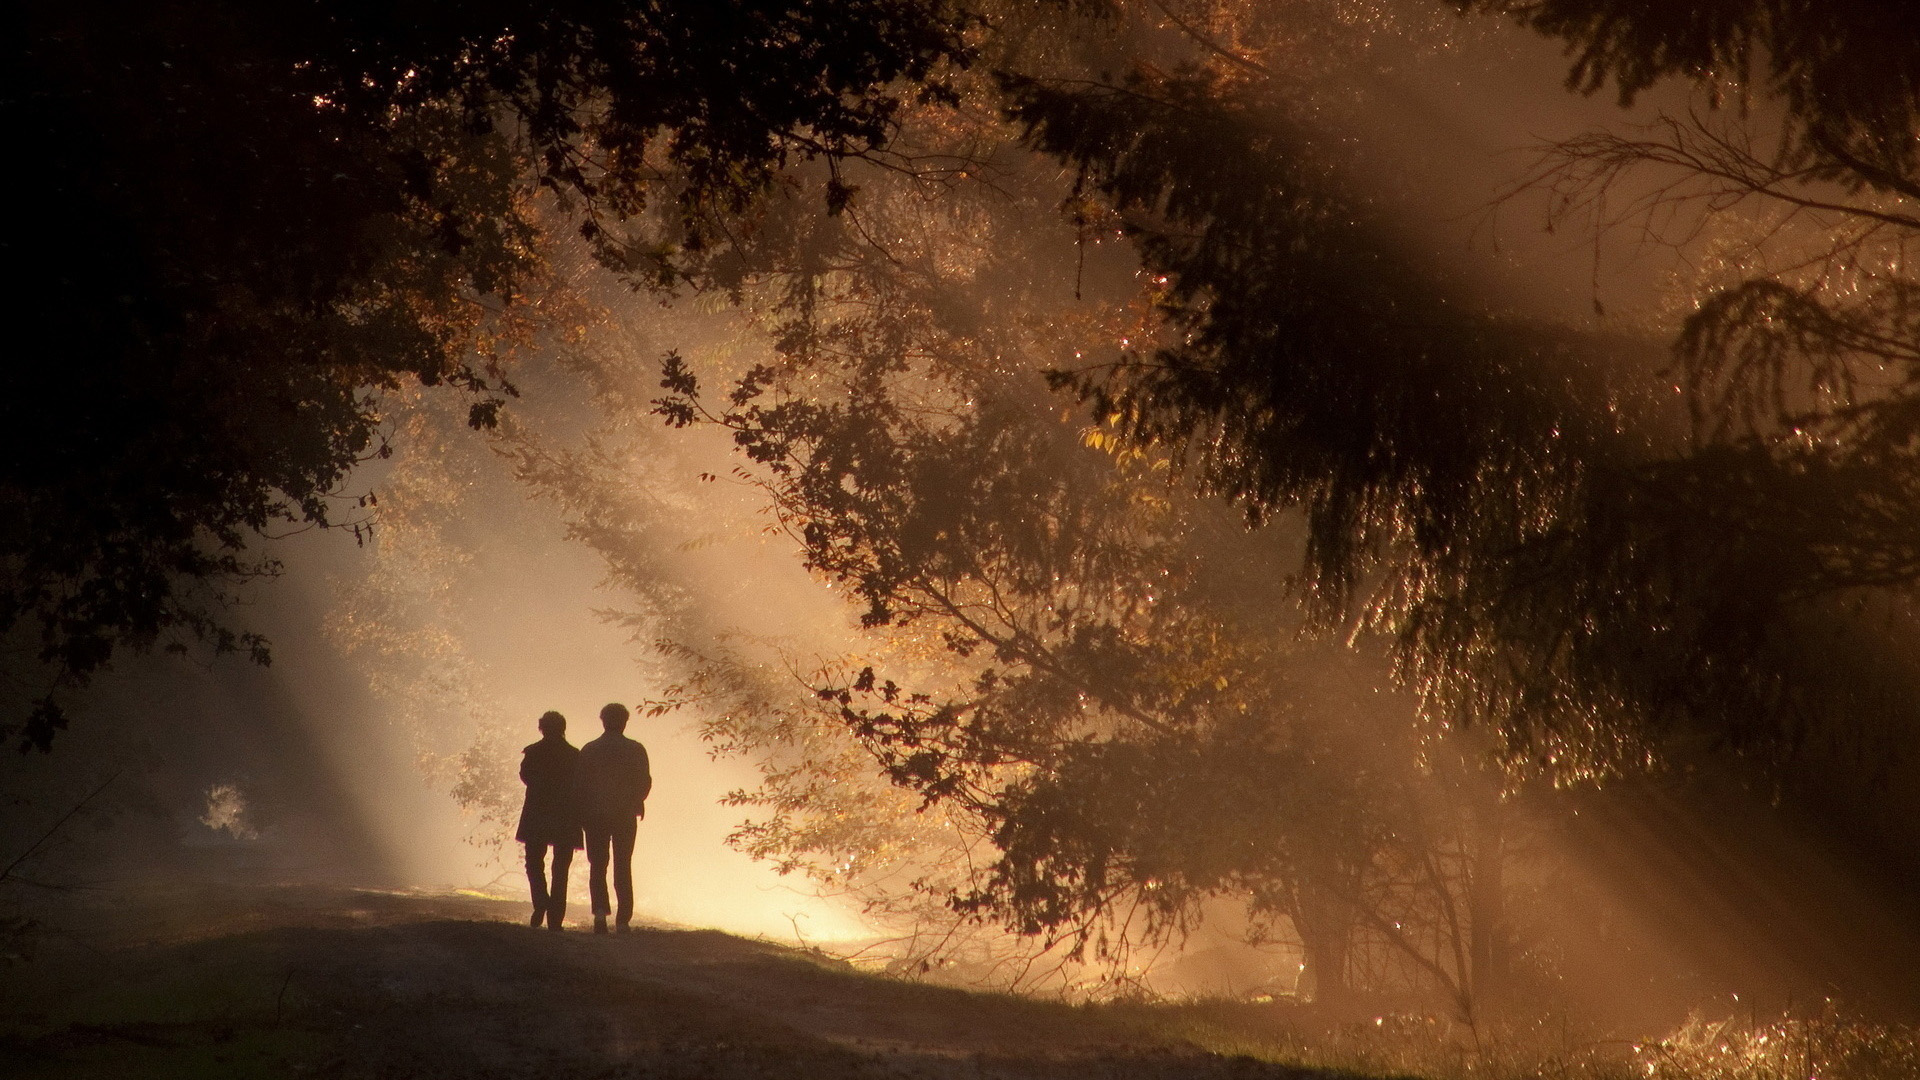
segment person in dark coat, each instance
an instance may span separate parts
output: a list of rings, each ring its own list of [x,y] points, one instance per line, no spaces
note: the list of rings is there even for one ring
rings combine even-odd
[[[525,747],[519,774],[527,789],[515,839],[525,845],[525,860],[533,906],[531,925],[538,928],[544,920],[551,930],[562,930],[567,898],[568,874],[574,851],[584,847],[578,792],[580,751],[565,740],[565,718],[557,711],[548,711],[538,719],[542,740]],[[551,884],[546,874],[547,849],[552,848]]]
[[[615,702],[604,707],[600,715],[606,733],[580,748],[580,789],[590,871],[590,891],[596,933],[607,933],[607,916],[614,913],[608,898],[608,871],[611,866],[618,907],[616,930],[627,933],[633,908],[631,863],[637,832],[637,820],[644,817],[645,803],[652,786],[648,756],[643,745],[624,735],[630,712]]]

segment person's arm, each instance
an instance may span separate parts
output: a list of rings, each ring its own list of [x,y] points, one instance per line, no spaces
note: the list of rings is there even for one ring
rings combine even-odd
[[[638,752],[636,756],[638,772],[636,816],[642,819],[645,815],[645,802],[651,792],[652,782],[649,757],[644,747],[636,742]]]

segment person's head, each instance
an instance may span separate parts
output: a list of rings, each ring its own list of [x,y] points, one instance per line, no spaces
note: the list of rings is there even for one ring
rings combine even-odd
[[[600,711],[600,717],[606,731],[612,733],[622,733],[628,724],[630,713],[624,705],[617,703],[609,703]]]
[[[566,721],[563,715],[556,711],[547,711],[539,717],[537,724],[542,735],[549,738],[559,738],[564,736],[566,725]]]

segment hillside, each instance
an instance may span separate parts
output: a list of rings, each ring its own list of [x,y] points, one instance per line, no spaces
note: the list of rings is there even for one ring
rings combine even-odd
[[[1078,1008],[876,978],[820,956],[715,932],[648,927],[624,937],[536,931],[519,923],[524,906],[472,897],[313,889],[237,887],[217,890],[149,890],[83,898],[34,935],[31,959],[0,969],[0,1052],[10,1076],[447,1078],[572,1077],[1205,1077],[1270,1078],[1333,1075],[1208,1051],[1186,1035],[1180,1010]]]

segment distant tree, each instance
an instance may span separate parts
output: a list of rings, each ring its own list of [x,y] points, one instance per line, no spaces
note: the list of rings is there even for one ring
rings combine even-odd
[[[763,3],[401,5],[307,2],[269,6],[188,0],[165,4],[30,4],[14,14],[4,50],[0,111],[26,165],[15,174],[21,207],[5,231],[9,263],[24,271],[8,298],[16,361],[0,413],[0,630],[9,650],[6,735],[44,750],[65,721],[55,692],[82,683],[120,648],[181,647],[195,638],[266,660],[266,642],[226,627],[219,606],[231,585],[275,568],[253,541],[276,528],[340,523],[340,486],[353,464],[381,451],[379,395],[407,381],[451,384],[475,395],[470,420],[486,427],[513,391],[498,358],[540,329],[542,213],[579,228],[601,260],[641,285],[671,286],[723,248],[725,219],[749,206],[795,158],[859,156],[884,146],[901,102],[940,94],[943,66],[965,63],[968,16],[943,0]]]

